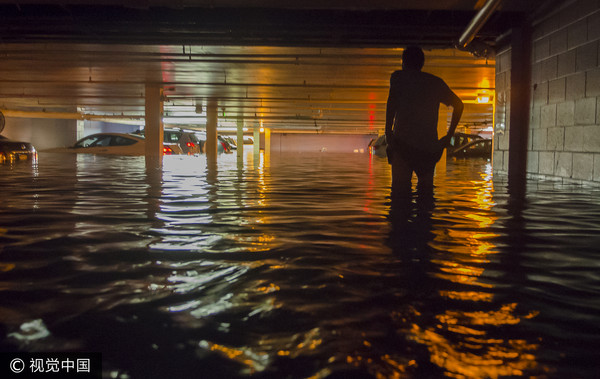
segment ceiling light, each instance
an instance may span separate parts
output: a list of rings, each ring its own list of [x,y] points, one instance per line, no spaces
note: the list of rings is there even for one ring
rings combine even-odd
[[[492,95],[485,93],[478,93],[477,96],[477,103],[482,104],[486,104],[491,102]]]

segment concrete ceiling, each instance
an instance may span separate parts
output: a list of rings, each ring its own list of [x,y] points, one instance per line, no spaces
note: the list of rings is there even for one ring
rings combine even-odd
[[[400,67],[402,47],[416,42],[426,49],[426,71],[442,76],[467,104],[462,124],[473,129],[484,128],[492,123],[492,105],[476,103],[477,93],[494,90],[494,57],[480,58],[452,47],[483,1],[332,1],[190,1],[183,0],[161,1],[39,1],[0,1],[0,109],[9,117],[40,117],[101,119],[118,121],[143,119],[145,84],[158,83],[164,87],[166,122],[186,122],[195,127],[201,126],[208,98],[217,98],[222,125],[234,124],[240,116],[249,127],[261,123],[276,130],[287,131],[358,133],[375,133],[383,131],[389,74]],[[493,46],[497,37],[507,31],[514,16],[537,2],[506,1],[479,33],[478,40]]]

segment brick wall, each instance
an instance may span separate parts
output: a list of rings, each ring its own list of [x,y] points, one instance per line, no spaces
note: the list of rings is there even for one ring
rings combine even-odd
[[[532,46],[532,83],[531,114],[529,131],[527,171],[529,175],[573,181],[600,183],[600,2],[593,0],[565,1],[561,8],[533,25]],[[498,53],[496,64],[497,102],[503,90],[510,97],[510,48]],[[496,134],[495,144],[494,168],[496,172],[506,172],[508,167],[508,135],[511,125],[507,125],[505,134]]]

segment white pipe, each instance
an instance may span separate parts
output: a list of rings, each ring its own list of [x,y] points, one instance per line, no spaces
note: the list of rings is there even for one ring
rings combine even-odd
[[[461,50],[465,50],[467,46],[474,39],[476,35],[483,26],[491,16],[492,14],[498,7],[503,0],[488,0],[474,17],[469,24],[459,39],[456,47]]]

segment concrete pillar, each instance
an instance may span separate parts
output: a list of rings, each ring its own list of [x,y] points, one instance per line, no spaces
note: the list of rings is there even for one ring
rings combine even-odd
[[[217,146],[218,140],[217,135],[218,113],[218,104],[216,99],[209,99],[207,106],[207,113],[206,136],[205,150],[207,161],[210,162],[216,162],[217,156]]]
[[[253,140],[254,154],[256,155],[259,153],[260,149],[260,125],[257,121],[254,126],[253,133]]]
[[[162,167],[163,147],[163,141],[164,137],[162,120],[163,112],[163,90],[158,84],[147,84],[145,88],[145,150],[146,168],[158,169]]]
[[[243,141],[244,137],[244,121],[242,117],[240,116],[237,120],[237,160],[238,164],[243,163],[243,151],[244,145]]]
[[[526,180],[528,133],[530,112],[531,62],[531,30],[526,20],[522,19],[519,24],[511,30],[511,68],[510,83],[511,93],[510,97],[509,142],[508,183],[509,191],[514,195],[521,196],[525,194]]]
[[[265,154],[266,156],[270,156],[271,150],[271,129],[267,128],[264,129],[265,141]]]
[[[260,159],[260,123],[256,120],[254,125],[253,132],[253,158],[254,166],[257,167]]]

